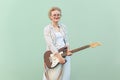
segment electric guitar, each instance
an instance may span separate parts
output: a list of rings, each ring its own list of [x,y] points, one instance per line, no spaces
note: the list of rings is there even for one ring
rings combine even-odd
[[[44,62],[48,68],[52,69],[55,68],[59,63],[60,65],[59,61],[60,60],[56,57],[54,55],[51,51],[46,51],[44,54]],[[94,47],[102,45],[98,42],[93,42],[95,43],[92,43],[88,45],[82,46],[82,47],[71,50],[69,51],[72,53],[78,52],[79,51],[90,47],[94,48]],[[64,59],[67,55],[66,51],[67,53],[67,47],[63,47],[58,50],[59,54],[61,54],[61,55]]]

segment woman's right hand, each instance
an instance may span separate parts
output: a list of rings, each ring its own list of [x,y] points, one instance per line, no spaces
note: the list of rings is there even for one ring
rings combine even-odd
[[[57,53],[56,52],[55,57],[57,57],[59,59],[59,63],[62,64],[63,64],[67,61],[64,60],[66,59],[62,57],[61,54]]]

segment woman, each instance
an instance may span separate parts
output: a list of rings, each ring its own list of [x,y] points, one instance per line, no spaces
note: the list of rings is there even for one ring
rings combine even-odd
[[[70,80],[70,56],[68,56],[72,54],[71,53],[68,49],[70,48],[67,48],[67,55],[69,55],[64,58],[59,54],[58,50],[61,48],[66,46],[69,47],[68,40],[67,42],[67,37],[65,27],[65,25],[64,25],[60,23],[59,23],[61,16],[61,9],[57,7],[52,7],[49,11],[48,15],[51,21],[51,23],[44,28],[44,38],[45,36],[47,50],[50,50],[54,56],[58,58],[60,64],[54,68],[53,69],[49,69],[44,62],[44,73],[43,80]]]

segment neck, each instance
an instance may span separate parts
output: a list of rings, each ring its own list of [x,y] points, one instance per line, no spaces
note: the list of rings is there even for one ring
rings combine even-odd
[[[58,27],[58,22],[52,22],[53,27],[57,27],[56,28]]]

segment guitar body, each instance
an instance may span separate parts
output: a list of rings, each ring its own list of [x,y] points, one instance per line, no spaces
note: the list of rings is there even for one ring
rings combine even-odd
[[[47,67],[51,69],[56,67],[59,63],[59,62],[58,58],[54,56],[54,54],[50,51],[46,51],[44,54],[44,62],[47,66]],[[64,48],[60,48],[58,51],[60,52],[58,53],[62,55],[61,56],[65,58],[67,49],[67,47],[62,47]]]

